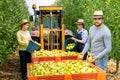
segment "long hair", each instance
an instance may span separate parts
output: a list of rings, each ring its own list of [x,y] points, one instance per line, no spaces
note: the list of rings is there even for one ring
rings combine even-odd
[[[85,28],[85,24],[83,22],[82,24],[83,28]]]
[[[29,23],[25,23],[21,25],[20,26],[20,30],[22,30],[23,26],[24,25]]]

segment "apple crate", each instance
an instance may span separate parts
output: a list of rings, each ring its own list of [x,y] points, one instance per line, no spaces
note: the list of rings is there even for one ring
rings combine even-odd
[[[72,79],[70,80],[106,80],[106,72],[102,70],[96,66],[91,63],[90,62],[91,67],[96,69],[97,71],[97,73],[86,73],[76,74],[72,74]]]
[[[28,77],[28,80],[73,80],[71,76],[72,75],[55,75],[51,76],[42,76],[32,77]]]
[[[32,56],[32,63],[38,63],[44,61],[56,61],[69,60],[77,60],[78,58],[78,56],[57,56],[45,57],[36,57]]]
[[[29,71],[30,67],[30,65],[36,64],[34,63],[28,63],[27,66],[27,76],[28,80],[106,80],[106,72],[102,70],[96,66],[90,63],[91,67],[96,68],[97,72],[95,73],[85,73],[77,74],[63,75],[59,75],[45,76],[30,76],[29,72],[30,73]]]
[[[78,56],[61,56],[61,60],[77,60],[78,58]]]
[[[33,57],[32,55],[32,63],[36,63],[44,61],[56,61],[56,57],[55,56],[53,57]]]
[[[28,80],[64,80],[64,75],[56,75],[52,76],[40,76],[28,77]]]

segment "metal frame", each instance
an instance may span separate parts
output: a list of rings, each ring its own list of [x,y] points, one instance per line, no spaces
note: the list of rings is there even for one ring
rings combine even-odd
[[[46,45],[48,46],[48,50],[50,50],[55,49],[54,45],[55,47],[56,45],[56,49],[60,49],[64,50],[64,43],[65,39],[64,32],[63,19],[62,15],[63,17],[62,12],[62,7],[56,6],[40,6],[39,9],[39,11],[35,10],[37,11],[34,10],[34,13],[35,11],[36,15],[39,15],[39,20],[40,18],[39,24],[40,24],[39,28],[40,34],[40,39],[41,49],[44,49]],[[48,32],[48,35],[43,34],[45,33],[43,32],[47,30],[44,28],[43,21],[43,17],[50,17],[50,27],[47,32]],[[58,17],[58,21],[59,29],[54,29],[52,23],[53,19],[52,18],[54,17]],[[48,43],[46,44],[45,45],[44,38],[46,36],[48,39]],[[53,43],[54,39],[58,40],[55,42],[57,42],[55,45],[54,41]]]

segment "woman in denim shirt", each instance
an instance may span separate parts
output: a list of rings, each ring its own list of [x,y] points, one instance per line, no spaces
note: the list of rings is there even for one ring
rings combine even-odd
[[[81,53],[88,39],[88,32],[87,31],[84,27],[84,20],[83,19],[79,19],[76,23],[77,25],[77,29],[78,27],[77,32],[76,38],[72,37],[72,38],[76,43],[77,41],[77,46],[76,51],[80,53]],[[87,51],[83,58],[83,60],[86,60],[87,56]]]

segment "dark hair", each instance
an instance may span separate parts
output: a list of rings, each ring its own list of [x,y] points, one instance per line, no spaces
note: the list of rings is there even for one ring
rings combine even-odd
[[[79,23],[82,24],[83,28],[85,28],[85,24],[83,23]]]
[[[83,28],[85,28],[85,24],[83,22],[82,26],[83,24]]]

